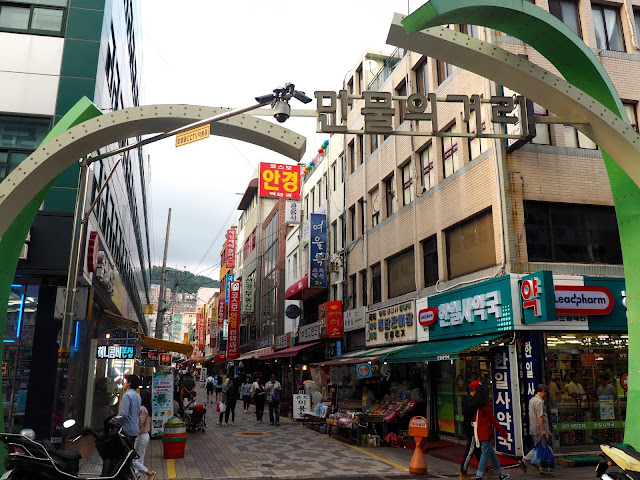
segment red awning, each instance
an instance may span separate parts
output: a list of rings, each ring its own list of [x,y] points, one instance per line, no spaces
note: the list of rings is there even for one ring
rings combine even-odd
[[[293,284],[288,287],[285,292],[285,300],[302,300],[306,298],[309,298],[317,294],[322,292],[323,288],[309,288],[309,279],[307,274],[299,280]]]
[[[259,357],[259,360],[268,360],[277,358],[288,357],[292,357],[296,355],[301,350],[315,345],[321,342],[314,342],[312,343],[299,345],[275,352],[269,355]]]

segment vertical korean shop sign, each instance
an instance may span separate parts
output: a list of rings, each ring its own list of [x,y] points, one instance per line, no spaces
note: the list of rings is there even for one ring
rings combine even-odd
[[[522,323],[529,324],[556,320],[556,310],[554,290],[553,275],[551,271],[540,271],[523,277],[520,286],[520,294],[523,311]]]
[[[237,237],[237,233],[235,228],[227,230],[226,241],[226,249],[225,268],[234,268],[235,266],[236,247]]]
[[[243,294],[242,309],[243,313],[252,313],[254,309],[254,277],[250,277],[245,279],[243,287]]]
[[[225,318],[225,298],[222,294],[218,299],[217,318],[218,327],[221,327]]]
[[[234,281],[235,277],[235,275],[231,273],[229,273],[225,275],[225,300],[226,304],[229,304],[230,298],[229,300],[230,292],[230,282]],[[229,317],[224,317],[227,318]]]
[[[520,418],[520,412],[515,411],[519,401],[519,392],[518,383],[513,381],[511,369],[513,361],[515,365],[515,345],[505,345],[494,348],[490,351],[493,398],[493,408],[495,417],[508,433],[508,438],[504,439],[496,432],[496,451],[511,455],[519,455],[520,446],[516,439],[521,437]]]
[[[312,214],[310,216],[310,258],[309,287],[314,288],[327,288],[327,280],[325,264],[326,254],[326,216],[323,214]]]
[[[241,301],[240,297],[241,289],[241,282],[237,281],[230,282],[229,303],[229,321],[227,343],[227,358],[232,359],[238,358],[239,354],[238,348],[239,346],[240,309]]]
[[[300,166],[270,163],[262,163],[260,165],[259,197],[281,198],[299,200],[301,187],[300,178]]]
[[[197,340],[198,350],[203,351],[204,349],[206,324],[202,314],[198,312],[196,315],[196,336]]]
[[[175,412],[173,412],[173,374],[170,372],[154,372],[152,376],[152,408],[151,431],[151,437],[156,438],[162,437],[164,424]]]

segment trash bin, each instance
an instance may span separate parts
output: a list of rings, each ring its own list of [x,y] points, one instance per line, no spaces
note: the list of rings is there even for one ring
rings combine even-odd
[[[183,458],[185,454],[186,440],[186,425],[180,418],[173,416],[165,423],[163,436],[162,440],[163,444],[163,455],[165,459]]]

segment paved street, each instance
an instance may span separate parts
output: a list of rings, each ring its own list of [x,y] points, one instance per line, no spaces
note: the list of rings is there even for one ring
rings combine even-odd
[[[351,479],[400,479],[417,478],[407,472],[413,451],[386,447],[374,448],[356,448],[283,418],[279,427],[268,425],[268,410],[265,414],[265,423],[257,425],[252,405],[250,413],[244,413],[239,401],[234,425],[219,427],[217,416],[209,414],[207,418],[208,427],[205,432],[188,433],[185,457],[181,459],[169,460],[163,458],[163,449],[161,440],[152,440],[147,452],[145,462],[147,467],[157,472],[157,479],[251,479],[255,478],[290,479],[322,478],[346,480]],[[458,478],[458,465],[427,455],[428,478]],[[594,478],[593,467],[569,468],[559,467],[555,473],[555,478],[578,480]],[[83,473],[99,473],[98,457],[96,451],[83,469]],[[517,468],[507,470],[512,479],[538,478],[534,471],[526,475]],[[198,388],[198,399],[205,399],[204,389]]]

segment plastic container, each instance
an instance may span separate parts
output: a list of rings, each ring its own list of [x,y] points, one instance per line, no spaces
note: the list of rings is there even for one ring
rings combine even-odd
[[[167,459],[184,458],[186,443],[186,425],[180,418],[173,416],[165,423],[163,436],[162,440],[163,444],[163,457]]]

